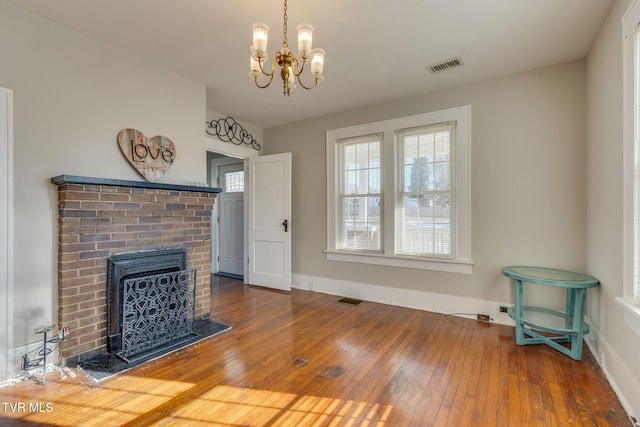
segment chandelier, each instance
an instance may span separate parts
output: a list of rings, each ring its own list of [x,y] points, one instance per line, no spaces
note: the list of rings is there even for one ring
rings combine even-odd
[[[253,24],[253,43],[251,47],[250,76],[255,82],[256,86],[260,88],[266,88],[271,84],[277,69],[276,64],[280,69],[280,75],[283,81],[283,92],[285,96],[289,96],[291,91],[295,88],[295,79],[304,89],[311,90],[323,79],[324,50],[317,48],[312,49],[312,39],[313,27],[309,24],[298,24],[298,52],[295,56],[288,47],[287,36],[287,0],[284,0],[283,31],[283,44],[281,49],[277,51],[269,72],[264,69],[264,64],[268,61],[267,46],[269,27],[262,23]],[[311,82],[308,86],[304,84],[301,77],[307,63],[309,64]],[[259,83],[264,77],[268,78],[265,84]]]

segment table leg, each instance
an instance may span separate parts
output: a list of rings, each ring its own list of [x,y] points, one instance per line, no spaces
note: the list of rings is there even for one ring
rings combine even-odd
[[[516,344],[521,345],[525,345],[524,327],[522,321],[524,315],[523,310],[523,288],[522,281],[514,278],[513,280],[515,297],[515,322]]]
[[[575,313],[575,289],[571,288],[566,288],[565,318],[565,328],[572,328],[573,320]]]
[[[576,360],[580,361],[582,356],[583,338],[584,307],[586,299],[586,289],[582,288],[577,289],[573,289],[573,307],[572,311],[573,317],[573,321],[572,328],[575,333],[572,338],[571,345],[570,357]]]

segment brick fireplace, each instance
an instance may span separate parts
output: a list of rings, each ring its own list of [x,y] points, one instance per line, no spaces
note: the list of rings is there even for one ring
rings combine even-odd
[[[183,248],[186,253],[186,268],[196,270],[195,319],[208,318],[210,313],[210,285],[211,255],[210,222],[215,196],[221,189],[62,175],[51,179],[58,189],[58,325],[69,327],[70,335],[60,346],[60,355],[64,364],[73,364],[108,351],[107,324],[107,264],[110,257],[121,254],[169,248]]]

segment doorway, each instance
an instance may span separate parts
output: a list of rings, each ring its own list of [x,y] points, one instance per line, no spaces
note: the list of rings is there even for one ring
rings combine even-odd
[[[218,175],[219,185],[222,190],[219,196],[218,215],[219,228],[218,233],[218,275],[237,278],[243,278],[244,256],[244,168],[243,162],[229,165],[218,166]]]
[[[244,279],[244,250],[245,244],[244,227],[244,198],[245,184],[244,159],[236,158],[213,152],[207,152],[209,181],[213,187],[218,187],[222,189],[214,206],[212,221],[212,274],[240,279]]]
[[[291,290],[291,210],[291,153],[285,153],[259,156],[257,151],[246,147],[225,143],[213,138],[207,138],[207,146],[208,182],[210,186],[221,188],[223,175],[229,173],[230,182],[244,176],[243,201],[233,200],[232,191],[226,193],[234,203],[230,203],[230,218],[235,216],[236,231],[231,234],[237,247],[232,258],[242,259],[241,268],[243,282],[273,288]],[[220,252],[222,229],[219,216],[223,203],[217,202],[214,206],[211,223],[212,263],[211,273],[221,275],[227,272],[220,269]],[[228,165],[242,165],[242,173],[238,170],[230,170],[222,167]],[[241,220],[237,221],[240,212],[243,216]]]

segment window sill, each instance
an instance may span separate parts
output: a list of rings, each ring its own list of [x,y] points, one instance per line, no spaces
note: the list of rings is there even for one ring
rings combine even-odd
[[[621,297],[617,297],[616,302],[621,305],[624,309],[624,321],[627,326],[640,338],[640,307],[634,304],[630,300]]]
[[[328,261],[336,261],[367,264],[388,266],[393,267],[408,268],[467,274],[472,274],[473,260],[455,260],[419,259],[407,257],[391,256],[380,254],[375,254],[325,250]]]

